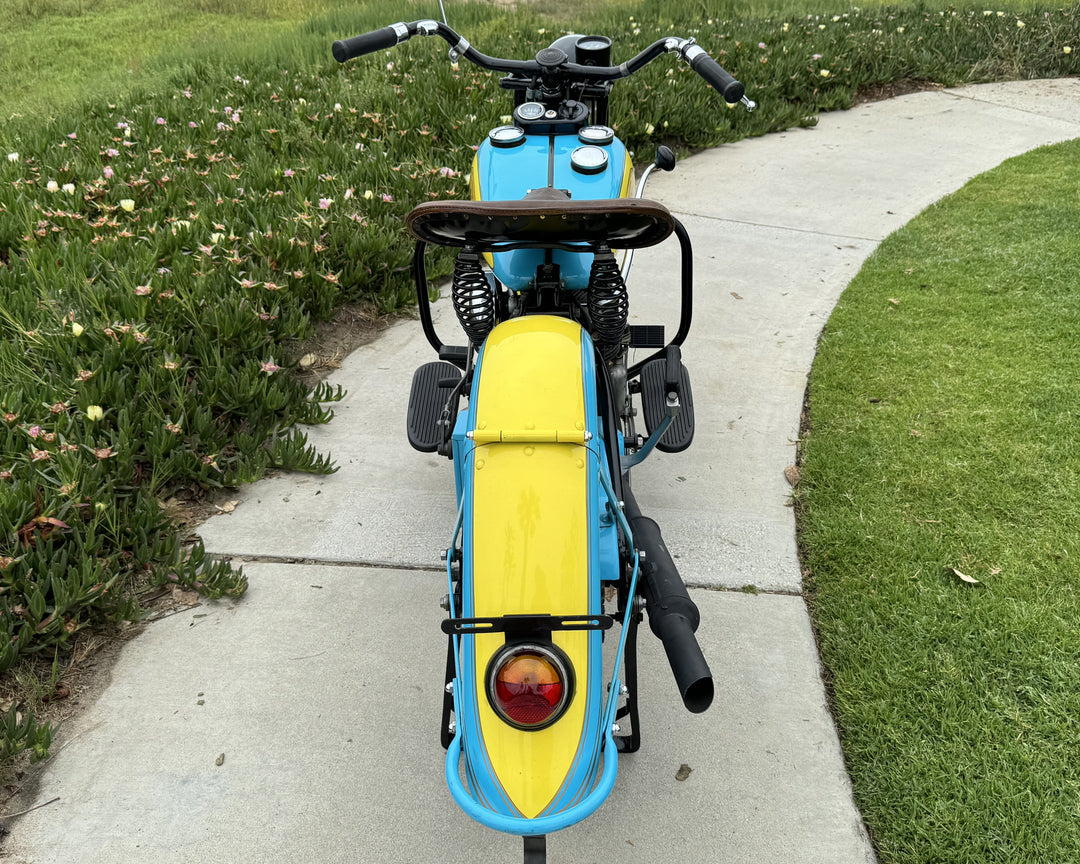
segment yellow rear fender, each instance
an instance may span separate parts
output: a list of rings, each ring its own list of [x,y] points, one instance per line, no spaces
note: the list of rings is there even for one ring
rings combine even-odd
[[[489,334],[477,362],[468,418],[469,440],[464,472],[462,544],[462,617],[497,618],[516,615],[592,616],[602,613],[598,544],[599,440],[592,341],[577,323],[553,316],[528,316],[501,323]],[[552,630],[550,637],[572,667],[573,693],[560,719],[543,729],[528,731],[513,727],[496,715],[488,697],[486,676],[491,658],[508,641],[505,632],[461,636],[461,682],[468,692],[457,695],[470,793],[487,808],[507,815],[533,818],[571,807],[592,785],[604,741],[600,729],[605,702],[599,630]]]

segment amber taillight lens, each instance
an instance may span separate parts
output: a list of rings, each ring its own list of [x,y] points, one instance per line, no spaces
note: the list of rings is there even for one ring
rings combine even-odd
[[[544,646],[533,644],[506,645],[492,658],[488,671],[488,698],[495,712],[510,725],[523,730],[537,730],[551,725],[560,717],[569,703],[573,684],[568,663],[560,651],[552,646]]]

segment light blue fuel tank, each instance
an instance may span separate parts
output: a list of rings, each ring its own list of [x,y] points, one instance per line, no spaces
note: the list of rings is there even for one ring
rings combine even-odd
[[[579,138],[579,134],[554,134],[529,132],[514,146],[494,146],[489,138],[480,146],[474,161],[470,187],[473,200],[519,200],[532,190],[547,187],[569,191],[573,200],[610,199],[630,195],[633,182],[633,166],[624,144],[616,138],[603,145]],[[495,253],[492,257],[492,269],[501,283],[514,292],[527,290],[535,277],[537,267],[544,262],[545,250],[529,249]],[[564,287],[571,290],[586,289],[593,255],[589,253],[577,254],[554,249],[552,261],[559,265]],[[594,173],[583,173],[572,166],[572,154],[581,147],[593,147],[606,153],[606,164]]]

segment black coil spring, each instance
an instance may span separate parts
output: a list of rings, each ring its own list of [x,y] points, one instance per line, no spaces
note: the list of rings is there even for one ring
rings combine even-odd
[[[457,255],[452,281],[452,301],[460,324],[473,345],[479,346],[494,326],[495,322],[495,297],[490,285],[482,269],[479,254],[468,250],[464,250]]]
[[[592,336],[605,360],[613,360],[618,356],[627,327],[629,300],[625,283],[614,255],[610,250],[602,250],[595,253],[590,274],[588,289],[588,308],[592,325]]]

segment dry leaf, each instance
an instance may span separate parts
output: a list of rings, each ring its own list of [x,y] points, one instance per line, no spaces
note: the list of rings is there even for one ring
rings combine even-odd
[[[222,766],[225,760],[225,754],[221,753],[215,760],[215,765],[219,767]]]
[[[898,306],[900,305],[900,301],[898,299],[894,298],[888,298],[888,302],[894,306]]]
[[[737,292],[731,291],[733,292],[729,292],[734,299],[739,300],[743,299]]]
[[[307,369],[315,365],[317,358],[314,353],[308,353],[299,359],[299,366],[303,369]]]
[[[794,465],[789,465],[784,470],[784,474],[789,484],[793,487],[797,485],[800,479],[800,473],[798,468]]]
[[[969,584],[980,584],[979,580],[965,574],[955,568],[951,568],[952,572],[961,580]]]
[[[220,505],[215,505],[217,510],[221,513],[230,513],[234,511],[239,502],[238,500],[232,500]]]
[[[690,766],[685,763],[683,763],[678,770],[675,776],[676,780],[681,781],[685,781],[689,776],[692,770]]]

